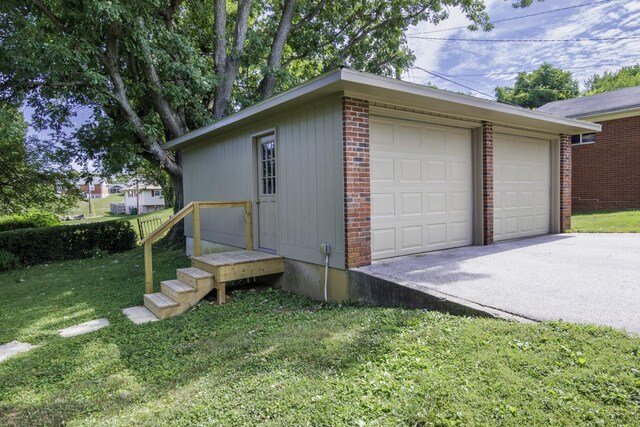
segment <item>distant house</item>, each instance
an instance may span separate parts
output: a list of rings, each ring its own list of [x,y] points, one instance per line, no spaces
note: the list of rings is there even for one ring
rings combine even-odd
[[[539,108],[541,112],[598,123],[602,125],[602,131],[598,133],[585,133],[572,135],[572,207],[574,211],[598,211],[640,208],[640,86],[637,86],[599,94],[549,103]]]
[[[109,193],[112,194],[119,194],[123,192],[123,190],[127,187],[123,184],[115,183],[114,184],[110,184],[108,185]]]
[[[143,186],[135,187],[131,187],[123,189],[125,196],[125,212],[129,214],[137,211],[137,213],[146,213],[164,209],[165,207],[165,201],[161,187],[153,185],[145,185]]]
[[[85,198],[103,198],[109,196],[109,190],[107,181],[99,178],[92,178],[91,181],[82,183],[78,186],[80,190]]]

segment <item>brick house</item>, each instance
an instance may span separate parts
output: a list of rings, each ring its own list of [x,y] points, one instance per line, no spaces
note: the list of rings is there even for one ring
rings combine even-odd
[[[554,102],[542,106],[539,110],[546,113],[598,123],[602,126],[602,132],[576,134],[572,136],[572,206],[575,211],[602,211],[640,208],[640,85],[599,94]]]
[[[570,225],[571,205],[571,135],[600,131],[598,125],[356,71],[340,68],[168,143],[164,148],[182,153],[185,202],[245,200],[253,202],[253,248],[285,257],[285,271],[278,284],[287,289],[321,299],[325,259],[323,245],[330,244],[329,299],[349,300],[349,269],[365,266],[375,260],[469,245],[486,245],[496,241],[565,231]],[[239,212],[204,210],[200,218],[204,252],[245,247],[244,218]],[[187,219],[185,226],[188,253],[193,253],[193,223]]]
[[[78,185],[79,189],[83,194],[84,198],[88,198],[90,194],[92,198],[104,198],[110,195],[107,181],[103,180],[99,178],[92,178],[91,181],[82,183]]]

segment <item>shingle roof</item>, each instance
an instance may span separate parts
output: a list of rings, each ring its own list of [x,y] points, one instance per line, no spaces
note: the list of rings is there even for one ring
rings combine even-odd
[[[539,111],[563,117],[576,118],[591,116],[636,108],[640,108],[640,86],[636,86],[608,92],[565,100],[552,102],[544,105],[537,110]]]

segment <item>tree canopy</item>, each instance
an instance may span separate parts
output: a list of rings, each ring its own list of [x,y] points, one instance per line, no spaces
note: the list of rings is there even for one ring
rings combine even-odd
[[[408,26],[423,21],[436,23],[448,18],[450,8],[458,6],[470,20],[472,27],[488,30],[491,26],[483,0],[240,0],[236,2],[221,0],[4,0],[0,4],[0,97],[29,105],[35,109],[35,124],[61,130],[79,106],[92,111],[91,121],[71,134],[59,133],[59,142],[73,155],[98,159],[140,156],[167,172],[176,191],[176,208],[182,207],[182,171],[178,155],[163,149],[163,143],[219,119],[232,112],[340,65],[388,76],[397,76],[415,60],[404,35]],[[514,7],[528,6],[533,0],[512,0]]]
[[[549,102],[577,97],[579,94],[579,86],[578,81],[574,79],[571,73],[555,67],[551,64],[545,63],[531,73],[523,72],[518,73],[515,83],[513,87],[496,87],[495,92],[498,101],[509,103],[532,109],[537,108]]]
[[[0,214],[20,213],[34,208],[56,212],[61,212],[78,200],[75,196],[77,192],[72,179],[73,171],[69,168],[63,168],[53,162],[52,155],[47,146],[34,138],[27,138],[27,124],[22,115],[16,107],[5,103],[0,103]]]
[[[591,95],[623,88],[636,86],[640,86],[640,64],[628,67],[624,67],[614,72],[606,72],[601,75],[595,74],[586,81],[586,89],[584,95]]]

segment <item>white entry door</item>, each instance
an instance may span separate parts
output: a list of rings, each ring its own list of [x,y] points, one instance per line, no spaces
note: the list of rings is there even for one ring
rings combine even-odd
[[[550,208],[551,180],[550,141],[516,136],[496,134],[494,138],[494,237],[495,241],[550,233]]]
[[[473,189],[472,142],[470,130],[395,119],[379,118],[371,118],[371,147],[372,259],[380,259],[473,244]]]
[[[259,249],[275,252],[277,248],[277,215],[276,162],[276,143],[274,135],[272,134],[257,138],[258,196],[258,226],[259,230],[258,235],[259,240],[258,245]]]

